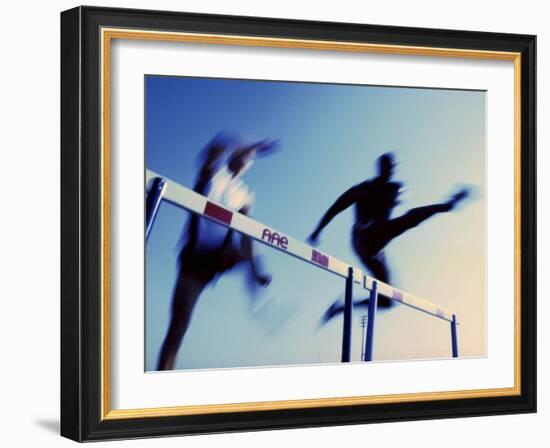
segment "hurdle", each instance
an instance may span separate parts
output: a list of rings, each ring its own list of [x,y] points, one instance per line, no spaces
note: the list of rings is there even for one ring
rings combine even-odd
[[[342,362],[351,362],[353,303],[353,288],[357,286],[369,292],[369,300],[364,356],[362,361],[369,362],[373,360],[374,335],[378,296],[383,295],[391,300],[450,323],[451,354],[453,358],[458,358],[458,320],[457,315],[444,308],[364,274],[360,269],[321,251],[275,229],[236,211],[229,209],[186,187],[146,168],[145,237],[147,242],[161,204],[163,201],[201,216],[249,237],[262,244],[285,253],[307,263],[345,279],[344,321],[342,339]]]

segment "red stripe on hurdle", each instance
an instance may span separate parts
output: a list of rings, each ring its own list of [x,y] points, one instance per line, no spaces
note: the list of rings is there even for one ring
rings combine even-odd
[[[312,250],[312,253],[311,260],[316,263],[327,268],[329,267],[329,257],[315,250]]]
[[[230,226],[232,220],[233,212],[215,204],[207,201],[204,212],[204,215],[214,219]]]

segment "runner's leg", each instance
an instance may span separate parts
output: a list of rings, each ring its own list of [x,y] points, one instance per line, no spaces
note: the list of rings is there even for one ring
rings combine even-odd
[[[380,252],[378,255],[368,260],[364,260],[365,265],[372,273],[374,278],[383,282],[387,284],[391,284],[390,275],[385,256],[383,252]],[[394,305],[394,302],[387,297],[388,296],[378,295],[377,306],[381,308],[389,308]],[[360,302],[356,303],[356,305],[368,306],[369,298],[367,298]]]
[[[390,282],[390,276],[384,253],[380,252],[377,256],[370,259],[361,258],[363,262],[370,271],[374,278],[389,284]],[[321,320],[322,324],[327,322],[336,316],[343,313],[344,309],[344,305],[341,298],[338,298],[327,310],[324,314]],[[378,295],[377,306],[380,308],[391,308],[395,303],[386,296]],[[354,307],[367,307],[371,298],[367,297],[365,299],[354,302]]]
[[[200,294],[212,277],[211,275],[203,275],[193,272],[187,272],[184,266],[181,266],[172,299],[171,321],[159,355],[157,370],[173,370],[175,366],[176,356],[181,344],[183,338],[189,326],[193,311]]]
[[[420,207],[412,209],[400,217],[388,221],[388,231],[389,242],[394,238],[415,227],[436,214],[450,211],[452,208],[449,203],[440,203],[442,204],[437,204]]]

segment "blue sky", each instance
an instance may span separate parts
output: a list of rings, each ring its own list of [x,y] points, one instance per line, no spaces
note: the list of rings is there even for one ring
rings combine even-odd
[[[305,240],[330,204],[349,187],[375,174],[375,159],[385,151],[394,151],[399,161],[395,176],[408,190],[394,216],[410,208],[447,199],[459,185],[476,185],[476,197],[452,213],[435,217],[392,242],[386,249],[395,285],[456,312],[460,319],[459,346],[462,356],[485,356],[485,226],[485,92],[388,87],[175,77],[147,76],[145,80],[146,110],[146,167],[191,188],[195,181],[198,153],[221,129],[251,137],[280,139],[280,151],[256,162],[244,178],[256,195],[253,217],[296,238]],[[245,284],[245,271],[237,270],[224,276],[202,294],[176,363],[179,369],[232,367],[339,362],[340,358],[342,321],[338,318],[319,329],[319,319],[327,307],[343,292],[344,280],[267,247],[257,246],[266,270],[273,276],[273,284],[258,297],[271,305],[254,313]],[[171,295],[176,275],[177,244],[189,213],[165,203],[161,207],[146,249],[146,370],[153,370],[168,323]],[[374,357],[378,360],[440,358],[450,356],[450,333],[448,323],[401,306],[377,317]],[[353,213],[351,208],[339,216],[323,231],[320,247],[323,251],[360,267],[360,263],[349,244]],[[361,341],[360,317],[366,311],[355,309],[352,359],[360,359]]]

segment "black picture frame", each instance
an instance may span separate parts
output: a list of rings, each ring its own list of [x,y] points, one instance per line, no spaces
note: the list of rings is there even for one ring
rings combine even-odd
[[[61,435],[79,441],[290,428],[536,412],[536,72],[536,36],[526,35],[291,20],[91,7],[78,7],[61,13]],[[519,393],[514,395],[357,405],[347,405],[237,412],[217,412],[194,415],[153,416],[110,419],[104,417],[102,398],[102,266],[101,237],[103,208],[101,190],[101,28],[116,28],[338,42],[347,42],[515,53],[521,55],[520,165],[519,182],[521,207],[519,253],[521,286],[519,304],[520,350],[518,367],[520,375]]]

